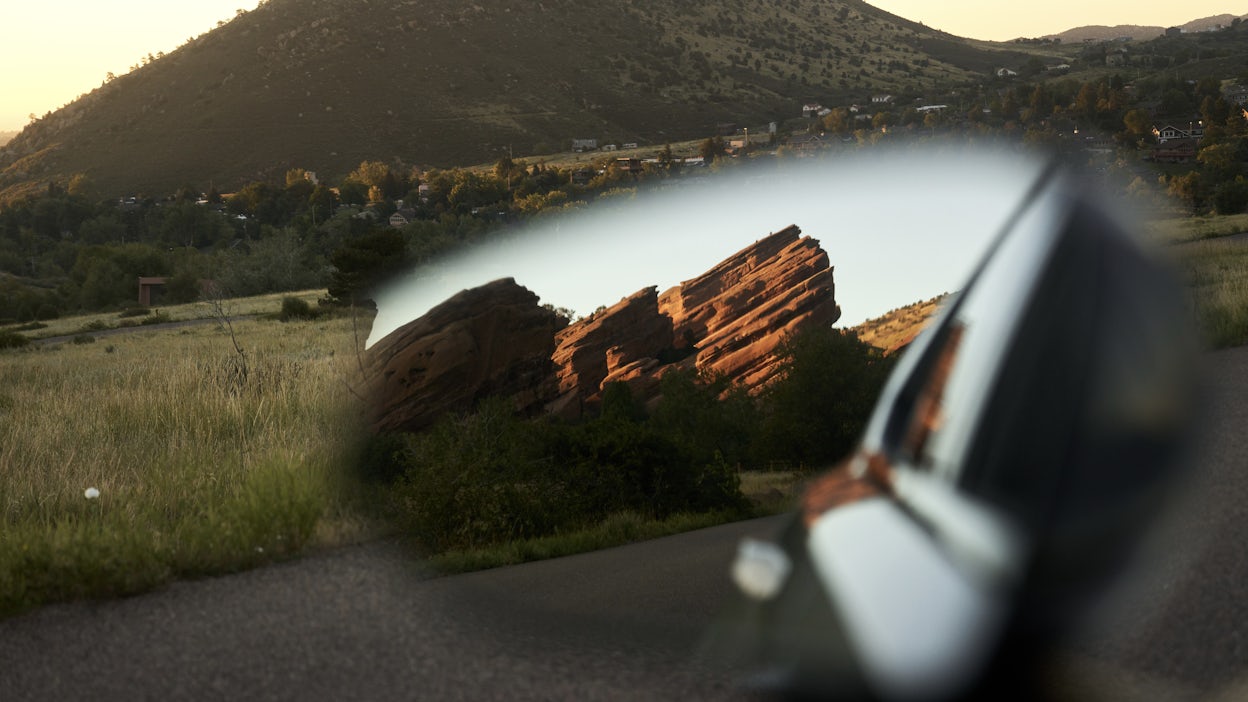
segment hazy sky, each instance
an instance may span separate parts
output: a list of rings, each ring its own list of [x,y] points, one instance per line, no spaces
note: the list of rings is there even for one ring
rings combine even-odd
[[[20,0],[0,6],[0,131],[21,129],[32,112],[40,117],[99,86],[109,71],[121,75],[148,53],[169,52],[187,40],[214,28],[218,21],[231,19],[238,9],[254,9],[256,0],[197,0],[188,3],[162,0]],[[1000,40],[1053,33],[1084,24],[1126,24],[1173,25],[1206,16],[1224,13],[1244,14],[1248,9],[1226,0],[1190,0],[1180,3],[1144,2],[1137,0],[1051,0],[1027,3],[974,0],[879,0],[873,4],[894,13],[960,36]]]

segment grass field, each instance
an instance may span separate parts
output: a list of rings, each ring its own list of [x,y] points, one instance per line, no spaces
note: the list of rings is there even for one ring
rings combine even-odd
[[[1149,237],[1162,244],[1176,244],[1221,237],[1248,231],[1248,214],[1199,217],[1172,217],[1156,219],[1147,224]]]
[[[348,472],[362,429],[352,383],[358,383],[350,317],[289,323],[248,319],[233,324],[241,355],[227,330],[211,325],[164,331],[141,330],[88,343],[68,343],[4,352],[0,359],[0,614],[52,600],[138,592],[175,578],[235,570],[297,552],[309,544],[331,545],[366,537],[371,527],[356,506],[359,494]],[[83,495],[90,487],[99,492],[93,500]]]
[[[362,384],[355,344],[367,333],[367,323],[342,314],[283,324],[272,318],[284,295],[229,302],[226,312],[258,316],[233,322],[233,331],[215,324],[168,329],[140,328],[125,334],[0,351],[0,617],[57,600],[142,593],[175,579],[235,572],[317,548],[348,544],[391,533],[378,492],[359,483],[354,468],[363,432]],[[680,515],[660,522],[629,514],[614,515],[590,530],[475,552],[446,554],[433,565],[455,571],[578,552],[729,521],[743,514]],[[759,514],[780,511],[792,503],[796,474],[743,474],[743,487]],[[117,319],[117,314],[61,320],[31,334],[62,335]],[[167,309],[170,319],[207,318],[213,311],[203,304]]]

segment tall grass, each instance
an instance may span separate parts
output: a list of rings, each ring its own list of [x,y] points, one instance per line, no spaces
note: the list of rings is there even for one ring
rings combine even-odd
[[[89,345],[64,344],[0,352],[0,615],[56,599],[137,592],[176,577],[231,571],[298,551],[310,541],[340,538],[360,522],[350,503],[355,495],[346,470],[361,432],[357,402],[351,391],[354,336],[350,319],[286,323],[246,320],[233,327],[246,356],[237,353],[227,333],[212,326],[161,332],[140,331]],[[83,497],[90,486],[100,491],[97,499]]]
[[[1149,239],[1160,244],[1184,243],[1248,232],[1248,214],[1236,214],[1198,217],[1190,216],[1155,219],[1144,224]]]
[[[1186,244],[1172,249],[1173,258],[1177,263],[1190,292],[1194,313],[1207,345],[1218,348],[1248,344],[1248,242],[1212,239]]]

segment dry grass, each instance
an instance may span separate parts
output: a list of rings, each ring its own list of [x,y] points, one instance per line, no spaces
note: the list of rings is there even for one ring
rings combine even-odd
[[[1248,214],[1198,217],[1174,217],[1154,220],[1146,224],[1147,232],[1150,239],[1162,244],[1177,244],[1248,232]]]
[[[1170,251],[1189,289],[1196,319],[1208,345],[1217,348],[1248,344],[1248,241],[1209,239],[1173,247]]]
[[[941,295],[926,301],[914,303],[891,311],[882,316],[865,322],[853,328],[861,340],[888,353],[892,353],[911,342],[927,324],[948,295]]]
[[[355,382],[352,320],[344,318],[294,323],[252,320],[235,323],[234,330],[245,354],[237,354],[227,332],[212,325],[160,332],[143,330],[90,344],[62,344],[0,353],[0,614],[65,597],[110,595],[146,589],[174,577],[230,571],[297,551],[310,543],[331,543],[359,538],[369,527],[352,504],[356,492],[347,472],[360,436],[359,410],[350,385]],[[98,499],[85,499],[84,489],[97,488]]]

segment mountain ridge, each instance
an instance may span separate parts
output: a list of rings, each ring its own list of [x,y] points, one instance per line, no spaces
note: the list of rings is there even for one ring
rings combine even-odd
[[[1119,24],[1110,26],[1104,25],[1082,25],[1054,34],[1045,35],[1040,38],[1059,39],[1064,43],[1076,43],[1086,41],[1110,41],[1122,38],[1129,38],[1136,41],[1151,39],[1163,35],[1168,27],[1148,25]],[[1185,32],[1196,32],[1207,31],[1218,26],[1228,26],[1236,19],[1247,19],[1248,15],[1220,14],[1189,21],[1176,26]]]
[[[918,94],[937,85],[967,80],[1019,53],[1014,48],[986,49],[854,0],[773,0],[765,3],[642,0],[622,5],[603,0],[483,1],[467,6],[446,0],[271,0],[130,73],[119,77],[31,125],[0,150],[0,193],[82,174],[101,191],[169,191],[192,181],[229,188],[295,167],[342,175],[366,159],[441,166],[493,161],[503,154],[553,152],[574,138],[660,143],[709,135],[726,123],[756,126],[799,114],[804,101],[869,99],[873,92]]]

